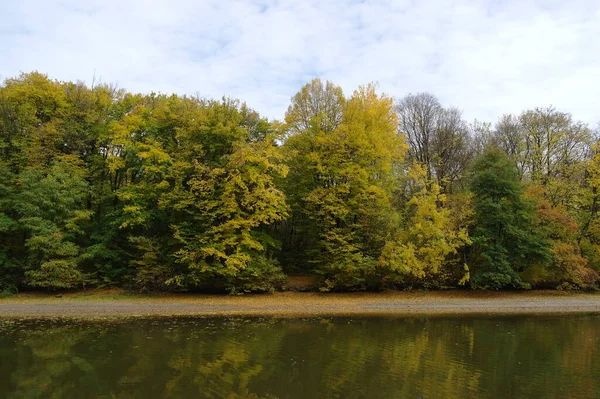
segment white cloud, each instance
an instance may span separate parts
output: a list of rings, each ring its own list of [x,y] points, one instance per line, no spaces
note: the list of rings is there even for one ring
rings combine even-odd
[[[94,74],[131,91],[197,93],[211,97],[226,95],[240,98],[269,118],[282,118],[291,96],[310,78],[317,76],[334,81],[349,93],[360,84],[377,81],[386,93],[399,97],[409,92],[428,91],[437,95],[444,104],[462,108],[466,118],[493,121],[501,114],[551,104],[592,125],[600,120],[600,17],[600,4],[597,0],[559,1],[538,0],[386,1],[257,0],[253,1],[191,0],[180,1],[76,0],[52,1],[8,0],[0,3],[0,78],[12,77],[23,71],[38,70],[58,79],[90,81]]]

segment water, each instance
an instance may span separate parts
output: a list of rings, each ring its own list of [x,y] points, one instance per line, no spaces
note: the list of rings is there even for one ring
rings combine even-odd
[[[281,319],[225,318],[130,319],[96,322],[0,320],[0,398],[398,398],[600,398],[600,316],[517,317],[355,318]]]

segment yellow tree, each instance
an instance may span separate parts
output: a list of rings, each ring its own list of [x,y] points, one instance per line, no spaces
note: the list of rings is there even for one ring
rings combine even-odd
[[[330,84],[317,90],[314,86],[321,83],[312,81],[296,96],[287,117],[290,135],[286,140],[283,150],[290,173],[283,185],[292,211],[292,217],[288,225],[294,236],[303,239],[297,247],[298,258],[306,261],[301,265],[323,275],[324,289],[361,289],[376,284],[377,260],[390,233],[397,224],[393,200],[406,148],[404,141],[397,133],[397,118],[393,111],[393,101],[389,96],[377,94],[374,84],[361,87],[347,100],[340,99],[338,90]],[[299,97],[303,98],[310,94],[308,103],[330,104],[327,109],[342,110],[324,114],[317,112],[314,117],[298,119],[305,107],[297,104]],[[298,241],[284,240],[287,244]],[[323,97],[330,100],[322,102]],[[323,92],[330,92],[326,97]]]
[[[450,209],[443,207],[447,197],[440,192],[440,186],[427,178],[426,170],[420,165],[416,163],[408,169],[408,176],[416,191],[407,204],[407,224],[400,231],[394,239],[387,242],[383,250],[380,260],[380,265],[399,275],[402,282],[415,280],[422,284],[428,285],[435,284],[438,276],[442,274],[450,256],[456,254],[458,249],[462,246],[471,243],[465,228],[456,229],[450,215]]]

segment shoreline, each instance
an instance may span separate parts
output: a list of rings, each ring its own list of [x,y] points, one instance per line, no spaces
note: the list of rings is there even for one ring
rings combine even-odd
[[[600,314],[600,293],[588,293],[552,291],[498,292],[466,291],[395,292],[370,293],[322,293],[278,292],[270,294],[249,294],[240,296],[173,294],[133,295],[111,290],[105,291],[81,292],[64,294],[60,299],[51,294],[35,293],[24,293],[0,300],[0,318],[94,318],[138,316],[142,317],[165,316],[251,316],[298,317],[323,316],[373,316],[486,315]]]

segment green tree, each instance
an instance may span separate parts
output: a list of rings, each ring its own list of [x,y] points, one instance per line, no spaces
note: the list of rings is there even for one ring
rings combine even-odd
[[[223,167],[213,168],[198,162],[194,163],[194,174],[187,183],[190,187],[184,198],[185,203],[178,202],[173,206],[184,206],[193,215],[191,220],[174,226],[175,236],[182,244],[182,248],[176,254],[178,261],[187,265],[189,272],[184,279],[193,286],[202,286],[210,282],[218,286],[221,280],[230,291],[267,291],[282,278],[281,271],[269,254],[270,247],[276,244],[262,228],[285,218],[287,210],[283,193],[274,186],[274,176],[285,174],[285,169],[277,160],[273,143],[266,140],[258,142],[238,142]],[[175,276],[176,281],[183,276]]]
[[[533,203],[522,196],[522,188],[514,165],[504,152],[495,148],[489,148],[475,164],[471,187],[474,194],[475,226],[472,236],[474,252],[471,264],[474,271],[471,282],[474,288],[497,289],[510,287],[517,288],[527,288],[530,286],[521,280],[519,273],[534,264],[546,265],[551,259],[548,241],[534,228],[535,210]]]
[[[280,164],[270,126],[254,112],[235,101],[226,99],[221,102],[177,97],[151,96],[139,99],[132,112],[112,127],[114,143],[120,145],[121,151],[108,159],[116,173],[123,174],[125,182],[116,191],[122,206],[119,218],[119,228],[128,235],[133,254],[131,262],[136,271],[134,279],[141,287],[175,289],[226,289],[232,291],[270,290],[283,275],[270,254],[275,243],[265,229],[274,222],[284,220],[287,210],[284,195],[274,184],[275,176],[285,175],[286,169]]]
[[[9,170],[6,164],[0,161],[0,291],[10,287],[11,288],[17,287],[22,277],[22,262],[19,261],[23,253],[21,243],[20,225],[16,219],[18,216],[15,214],[12,202],[14,186],[13,182],[14,176]]]
[[[90,212],[86,208],[89,186],[85,179],[86,171],[71,158],[64,157],[47,169],[28,168],[19,175],[19,184],[22,190],[15,194],[14,206],[19,216],[18,222],[26,233],[25,245],[27,252],[25,263],[25,283],[30,286],[48,288],[69,288],[85,284],[85,279],[79,267],[80,257],[82,250],[78,243],[78,236],[83,234],[82,225],[90,216]]]

